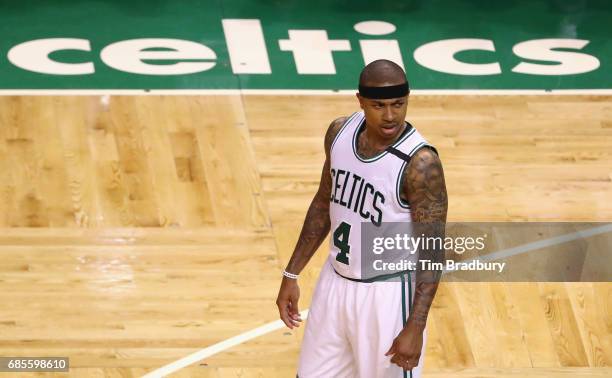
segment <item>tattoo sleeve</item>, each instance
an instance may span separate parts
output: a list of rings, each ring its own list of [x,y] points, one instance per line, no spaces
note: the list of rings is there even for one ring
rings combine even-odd
[[[432,238],[433,243],[422,243],[419,252],[419,262],[417,266],[415,293],[413,304],[413,310],[407,321],[421,328],[425,327],[430,308],[437,290],[442,271],[435,268],[435,264],[421,264],[420,261],[427,260],[436,263],[443,263],[445,256],[444,247],[445,227],[448,204],[446,188],[442,166],[437,154],[428,148],[423,148],[411,159],[404,173],[403,183],[403,194],[410,205],[412,220],[415,225],[414,231],[417,236],[423,235],[427,238]]]
[[[325,137],[325,150],[326,158],[323,166],[319,188],[312,201],[307,212],[301,232],[293,253],[286,267],[286,271],[297,274],[303,269],[321,244],[329,232],[330,228],[330,223],[329,210],[331,193],[332,181],[330,173],[330,153],[331,145],[340,128],[347,118],[343,117],[335,120],[330,124]]]

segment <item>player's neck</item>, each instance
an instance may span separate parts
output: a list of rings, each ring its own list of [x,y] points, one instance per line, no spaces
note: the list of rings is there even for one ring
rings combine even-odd
[[[388,138],[383,137],[370,127],[366,124],[362,137],[365,137],[365,142],[371,149],[379,151],[383,151],[388,147],[394,144],[403,134],[407,127],[407,123],[405,121],[401,128],[399,128],[397,134],[393,135]]]

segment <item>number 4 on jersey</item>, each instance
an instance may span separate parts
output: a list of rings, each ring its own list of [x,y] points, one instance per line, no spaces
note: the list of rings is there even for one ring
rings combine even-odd
[[[338,248],[339,252],[336,256],[336,260],[341,263],[349,265],[349,261],[350,248],[349,241],[349,236],[351,228],[351,225],[345,222],[341,222],[335,230],[333,234],[333,243],[336,248]]]

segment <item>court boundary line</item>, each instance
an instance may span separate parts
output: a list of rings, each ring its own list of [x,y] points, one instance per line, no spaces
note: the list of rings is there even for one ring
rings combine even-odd
[[[176,371],[193,364],[198,361],[250,340],[285,327],[285,324],[280,320],[276,320],[212,345],[150,372],[143,376],[143,378],[161,378]],[[604,224],[600,226],[595,226],[587,229],[565,234],[534,242],[527,243],[514,247],[503,249],[484,256],[481,261],[489,261],[507,257],[511,257],[547,247],[564,243],[575,240],[581,237],[589,237],[598,235],[603,233],[612,232],[612,223],[602,222]],[[308,315],[308,309],[301,312],[301,317],[304,321]]]
[[[210,95],[268,95],[272,96],[287,95],[310,96],[316,95],[323,96],[339,96],[354,95],[358,90],[319,90],[297,89],[0,89],[0,96],[79,96],[112,95],[133,95],[146,96],[154,95],[187,96]],[[535,96],[548,95],[558,96],[569,95],[589,96],[598,95],[612,95],[612,89],[562,89],[558,90],[524,89],[503,89],[499,90],[479,89],[444,89],[440,90],[434,89],[413,89],[410,94],[418,96],[508,96],[531,95]]]

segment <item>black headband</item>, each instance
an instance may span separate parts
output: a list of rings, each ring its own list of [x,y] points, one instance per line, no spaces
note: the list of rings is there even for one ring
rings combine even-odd
[[[359,85],[359,93],[362,97],[370,99],[388,99],[395,98],[404,97],[408,94],[409,90],[407,81],[405,83],[397,85],[380,87],[374,87]]]

